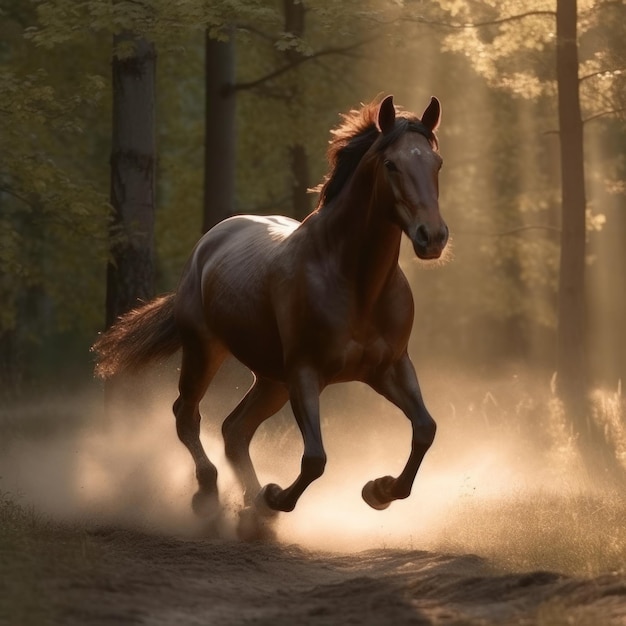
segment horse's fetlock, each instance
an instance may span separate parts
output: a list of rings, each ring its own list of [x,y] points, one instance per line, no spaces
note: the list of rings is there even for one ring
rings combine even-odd
[[[411,493],[411,486],[400,485],[397,481],[390,490],[390,495],[392,495],[394,499],[398,500],[402,500],[408,498]]]
[[[314,480],[322,476],[325,470],[326,462],[326,456],[319,457],[304,457],[302,460],[302,472],[304,473],[313,480]]]
[[[198,484],[202,491],[209,492],[217,491],[217,479],[218,473],[216,468],[212,465],[210,466],[201,467],[196,469],[196,477]]]

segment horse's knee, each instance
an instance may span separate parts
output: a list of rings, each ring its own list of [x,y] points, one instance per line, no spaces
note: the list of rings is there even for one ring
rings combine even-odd
[[[179,397],[175,402],[173,406],[173,410],[175,418],[176,430],[180,441],[186,444],[192,442],[199,438],[200,430],[200,414],[197,406],[189,406]]]
[[[432,444],[436,435],[437,425],[433,418],[428,415],[427,417],[422,419],[413,425],[413,445],[423,448],[429,448]]]

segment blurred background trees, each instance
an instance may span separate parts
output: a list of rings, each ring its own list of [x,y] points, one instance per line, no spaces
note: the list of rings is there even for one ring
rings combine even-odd
[[[320,182],[326,170],[325,148],[338,114],[386,92],[409,110],[421,111],[432,93],[443,102],[441,208],[452,230],[454,261],[433,271],[422,271],[408,253],[402,262],[413,285],[417,310],[413,349],[418,361],[489,377],[507,368],[532,371],[548,383],[553,372],[572,366],[584,374],[574,388],[583,394],[599,384],[615,388],[626,372],[625,190],[626,8],[609,0],[579,0],[577,10],[576,67],[565,64],[581,102],[559,96],[557,0],[533,0],[520,11],[518,2],[489,0],[449,2],[407,0],[399,3],[316,0],[189,2],[111,0],[29,2],[0,0],[0,30],[0,371],[3,397],[50,385],[70,387],[91,377],[89,346],[105,323],[106,265],[129,277],[115,251],[138,240],[152,262],[142,284],[152,280],[156,292],[174,289],[183,262],[203,230],[228,213],[281,213],[301,218],[316,200],[304,191]],[[137,37],[154,48],[154,191],[151,207],[154,228],[136,236],[139,219],[132,218],[121,226],[111,178],[115,164],[114,69],[140,52]],[[574,154],[561,140],[563,116],[569,113],[581,123],[584,175],[563,173],[564,157]],[[576,243],[568,248],[569,217],[579,220]],[[126,298],[125,305],[152,292],[147,283]],[[563,276],[575,275],[572,285],[563,291]],[[572,319],[580,340],[565,329]],[[130,112],[149,122],[132,104]]]

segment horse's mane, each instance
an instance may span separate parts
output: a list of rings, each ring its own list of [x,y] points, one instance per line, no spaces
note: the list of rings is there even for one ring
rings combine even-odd
[[[327,155],[330,169],[323,182],[313,190],[320,193],[318,208],[327,205],[335,198],[351,176],[361,160],[381,134],[377,126],[379,100],[374,100],[358,109],[354,109],[345,114],[341,114],[342,122],[338,127],[332,130]],[[394,129],[384,136],[377,149],[382,151],[407,131],[417,132],[425,136],[437,148],[437,139],[433,132],[423,125],[416,115],[396,107],[396,121]]]

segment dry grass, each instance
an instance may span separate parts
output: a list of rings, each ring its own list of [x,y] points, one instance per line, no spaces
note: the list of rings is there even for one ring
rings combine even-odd
[[[510,570],[545,569],[578,576],[592,576],[609,572],[626,573],[626,490],[607,480],[600,484],[588,473],[560,402],[553,395],[534,402],[520,403],[524,410],[503,420],[493,416],[488,430],[504,432],[517,424],[520,456],[527,465],[532,458],[536,463],[528,475],[528,484],[490,498],[474,498],[471,493],[457,500],[440,529],[436,539],[438,548],[456,552],[472,552],[493,560],[498,565]],[[626,425],[623,396],[619,385],[616,391],[596,391],[593,396],[593,418],[603,429],[605,451],[626,467]],[[502,413],[499,405],[494,412]],[[531,414],[534,422],[528,421]]]
[[[56,623],[55,588],[51,582],[67,576],[76,579],[87,578],[94,568],[96,549],[87,534],[79,528],[66,527],[55,523],[37,513],[33,509],[22,506],[11,497],[0,491],[0,624],[7,624],[24,626]]]
[[[616,493],[594,494],[560,494],[545,492],[531,492],[489,502],[467,500],[458,504],[450,516],[448,523],[444,523],[435,541],[439,548],[452,552],[475,553],[492,560],[496,564],[508,570],[550,570],[572,575],[593,576],[608,572],[626,572],[626,495]]]

